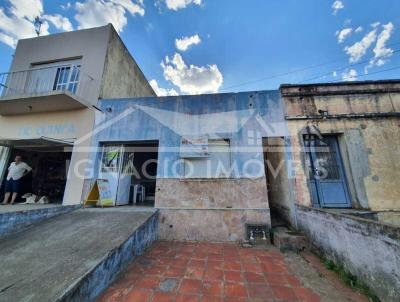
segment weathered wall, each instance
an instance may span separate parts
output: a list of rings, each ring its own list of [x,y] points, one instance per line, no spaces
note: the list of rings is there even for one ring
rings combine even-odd
[[[306,233],[314,245],[318,247],[326,257],[336,262],[342,264],[352,273],[374,290],[374,291],[382,301],[399,301],[400,297],[400,228],[393,227],[383,224],[360,218],[354,218],[341,214],[336,214],[323,210],[313,209],[306,207],[298,207],[297,211],[299,228]]]
[[[174,179],[158,179],[157,183],[155,208],[160,209],[160,238],[172,240],[201,240],[224,241],[233,241],[246,238],[245,229],[245,223],[270,224],[269,209],[265,178],[255,179],[215,180],[198,180],[194,181]]]
[[[399,83],[379,83],[372,84],[321,85],[307,86],[283,86],[281,90],[285,107],[292,148],[292,156],[296,163],[295,180],[296,202],[301,205],[311,206],[310,194],[305,173],[305,157],[303,151],[303,136],[306,126],[315,126],[323,134],[338,134],[339,146],[343,161],[353,207],[375,210],[400,210],[398,199],[400,192],[399,168],[400,144],[400,98]],[[318,110],[328,111],[323,119]]]
[[[168,239],[208,240],[223,241],[245,239],[245,223],[257,223],[270,224],[269,209],[264,168],[263,151],[261,137],[277,136],[282,137],[286,134],[278,91],[231,94],[222,94],[176,97],[127,99],[115,101],[111,100],[102,100],[99,104],[105,113],[97,116],[97,125],[113,121],[112,125],[99,132],[96,137],[95,146],[105,142],[159,141],[159,146],[155,208],[160,208],[160,237]],[[181,137],[186,135],[197,136],[206,135],[211,139],[228,139],[231,147],[230,160],[233,171],[229,179],[185,179],[180,151]],[[94,171],[98,171],[98,157],[93,159],[95,163]]]
[[[29,114],[10,116],[0,116],[0,137],[4,139],[9,139],[13,140],[20,139],[36,139],[42,137],[46,137],[63,140],[70,140],[77,139],[90,132],[92,128],[95,114],[93,109],[81,109],[83,110],[64,111],[48,113]],[[85,175],[86,164],[82,162],[88,158],[87,148],[86,150],[79,148],[90,145],[90,140],[84,140],[75,146],[71,159],[68,180],[63,201],[64,205],[76,204],[80,204],[83,182],[83,178],[76,174]]]
[[[282,137],[278,138],[269,138],[263,140],[265,166],[268,186],[268,191],[269,203],[271,210],[275,210],[277,212],[287,221],[291,221],[290,209],[292,208],[289,187],[289,178],[287,164],[285,139]]]
[[[34,208],[17,211],[10,212],[0,213],[0,237],[5,236],[29,226],[52,217],[67,213],[76,210],[81,206],[77,205],[78,206],[62,206],[50,207]]]
[[[108,43],[101,88],[100,94],[100,98],[112,98],[137,97],[156,96],[155,92],[154,92],[140,68],[132,57],[125,45],[114,28],[111,28],[110,33],[110,38]]]

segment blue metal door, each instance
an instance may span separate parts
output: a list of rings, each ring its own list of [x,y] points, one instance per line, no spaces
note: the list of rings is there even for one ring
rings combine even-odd
[[[339,150],[337,139],[335,136],[315,137],[317,136],[306,136],[305,141],[306,147],[308,147],[309,165],[309,175],[312,200],[313,205],[318,207],[337,208],[350,208],[351,206],[343,165]]]

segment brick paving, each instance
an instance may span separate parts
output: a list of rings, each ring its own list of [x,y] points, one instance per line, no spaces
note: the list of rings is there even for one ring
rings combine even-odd
[[[142,256],[138,258],[114,284],[108,288],[98,301],[103,302],[125,301],[130,302],[148,302],[181,301],[186,302],[197,301],[252,301],[256,302],[267,301],[320,301],[320,297],[310,289],[303,287],[298,279],[290,270],[281,253],[273,249],[251,249],[241,248],[233,244],[211,243],[197,243],[162,241],[158,241]]]

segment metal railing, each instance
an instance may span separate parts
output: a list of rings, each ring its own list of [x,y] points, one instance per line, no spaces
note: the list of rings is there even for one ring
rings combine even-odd
[[[37,68],[21,71],[5,73],[0,73],[0,100],[7,98],[36,96],[59,91],[68,92],[79,97],[80,98],[85,101],[89,101],[97,96],[93,95],[95,87],[95,80],[91,77],[81,71],[80,65],[63,65],[53,67]]]

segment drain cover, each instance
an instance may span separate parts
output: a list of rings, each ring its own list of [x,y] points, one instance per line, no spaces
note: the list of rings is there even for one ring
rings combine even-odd
[[[164,292],[170,292],[176,287],[177,281],[174,279],[166,279],[159,284],[159,289]]]

